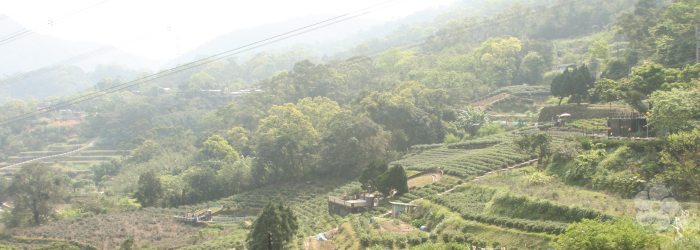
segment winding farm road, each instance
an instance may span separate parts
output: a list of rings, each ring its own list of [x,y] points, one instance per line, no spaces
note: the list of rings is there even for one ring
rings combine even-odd
[[[60,156],[77,152],[82,150],[93,145],[99,138],[100,137],[97,137],[89,142],[89,143],[82,147],[74,150],[61,153],[53,155],[40,157],[29,160],[22,162],[2,167],[0,167],[0,169],[11,167],[28,163],[34,161],[39,160]]]

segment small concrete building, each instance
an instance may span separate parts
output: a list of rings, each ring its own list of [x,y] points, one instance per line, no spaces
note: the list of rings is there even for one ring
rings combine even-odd
[[[392,218],[397,218],[401,216],[402,214],[411,213],[412,211],[418,205],[406,203],[393,202],[389,202],[392,206]]]
[[[343,217],[349,214],[353,214],[366,212],[370,211],[376,207],[379,202],[375,195],[371,194],[359,194],[351,197],[345,196],[330,196],[328,199],[328,212],[331,214],[335,214]]]

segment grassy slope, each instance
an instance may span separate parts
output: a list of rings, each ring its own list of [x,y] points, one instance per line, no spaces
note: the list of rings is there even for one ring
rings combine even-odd
[[[577,205],[602,211],[617,215],[627,214],[633,215],[637,212],[633,200],[629,199],[623,199],[601,192],[587,190],[581,187],[571,186],[567,185],[556,180],[551,180],[549,183],[540,185],[532,184],[528,184],[527,176],[537,171],[534,165],[524,168],[512,170],[508,172],[495,175],[486,176],[480,180],[474,182],[475,184],[499,188],[506,188],[511,192],[516,194],[525,195],[534,198],[538,198],[551,200],[571,206]]]

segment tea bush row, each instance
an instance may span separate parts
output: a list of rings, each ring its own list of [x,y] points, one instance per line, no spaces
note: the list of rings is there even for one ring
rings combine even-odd
[[[496,90],[486,95],[484,98],[485,99],[495,96],[499,94],[505,94],[503,93],[514,95],[523,96],[527,96],[529,97],[534,95],[539,96],[548,96],[550,93],[550,88],[543,86],[506,86],[508,87],[503,87]]]
[[[399,164],[405,167],[409,167],[415,165],[432,162],[433,161],[446,158],[457,155],[465,154],[469,152],[468,150],[458,149],[452,149],[444,147],[440,148],[429,150],[402,160],[395,161],[390,163],[390,165],[395,165]]]
[[[570,223],[581,221],[583,219],[601,219],[605,221],[614,219],[613,215],[592,209],[575,206],[569,206],[557,203],[547,200],[536,200],[526,196],[511,194],[510,192],[497,195],[492,199],[493,203],[490,208],[490,212],[496,214],[510,217],[535,220],[546,220]]]

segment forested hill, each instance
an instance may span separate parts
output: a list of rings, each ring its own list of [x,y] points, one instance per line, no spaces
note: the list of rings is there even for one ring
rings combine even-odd
[[[626,244],[622,249],[658,248],[683,249],[685,242],[675,241],[675,231],[657,231],[630,217],[634,195],[659,184],[680,201],[695,205],[698,200],[696,182],[700,110],[697,81],[700,66],[693,64],[694,41],[688,40],[700,20],[698,0],[682,0],[671,3],[653,0],[526,1],[485,0],[412,26],[401,27],[385,37],[356,44],[345,51],[321,59],[301,46],[276,54],[259,53],[240,63],[236,58],[206,61],[200,66],[173,73],[169,70],[127,86],[128,78],[98,78],[82,72],[61,74],[65,82],[78,83],[87,89],[79,94],[50,96],[41,100],[11,100],[0,107],[0,167],[48,155],[32,164],[1,169],[17,176],[9,182],[0,179],[15,204],[12,216],[3,220],[12,235],[71,240],[77,237],[114,249],[117,240],[99,243],[97,233],[53,234],[31,226],[49,222],[54,226],[110,223],[114,220],[149,218],[138,230],[163,230],[149,225],[167,225],[162,218],[224,204],[224,215],[249,217],[264,213],[286,225],[279,232],[290,247],[310,249],[306,237],[338,227],[354,250],[387,243],[417,246],[429,241],[461,249],[470,245],[486,247],[484,237],[508,237],[508,244],[570,249],[602,232],[613,236],[601,240],[603,246]],[[411,202],[422,198],[419,218],[405,217],[370,227],[361,217],[342,218],[328,213],[328,195],[358,194],[369,184],[363,176],[381,176],[380,183],[398,175],[401,185],[381,191],[394,201]],[[239,247],[260,237],[264,224],[259,220],[251,225],[243,222],[210,226],[196,235],[190,225],[164,234],[163,238],[133,230],[120,233],[120,241],[135,242],[158,241],[160,245],[209,249]],[[53,178],[47,208],[37,212],[22,202],[18,180],[33,175],[32,169],[41,169]],[[562,114],[569,110],[602,114],[614,119],[640,118],[636,123],[608,125],[604,117],[579,118]],[[409,192],[406,175],[441,167],[443,175],[413,181]],[[562,121],[535,125],[542,107],[556,110]],[[141,78],[151,75],[111,65],[102,69]],[[41,91],[56,86],[29,80],[18,85]],[[404,236],[372,233],[386,223]],[[419,228],[425,224],[429,235],[419,230],[404,233],[400,228]],[[12,119],[39,110],[42,115]],[[55,156],[80,148],[80,154]],[[525,167],[512,175],[499,173]],[[176,242],[183,232],[190,240]],[[634,240],[625,241],[624,234],[634,235]],[[613,200],[625,205],[605,206]],[[606,140],[613,131],[618,140]]]
[[[500,87],[525,84],[546,85],[555,75],[548,68],[557,63],[585,63],[586,55],[575,49],[557,49],[552,40],[588,35],[596,31],[598,37],[612,36],[615,14],[632,6],[631,0],[574,2],[557,5],[513,19],[506,14],[529,5],[517,4],[502,13],[480,21],[478,16],[449,24],[451,28],[442,29],[424,45],[407,50],[393,48],[374,58],[362,56],[362,51],[356,51],[357,56],[344,60],[336,60],[325,63],[303,60],[304,51],[291,51],[275,56],[260,54],[241,65],[234,60],[212,62],[203,67],[192,69],[144,83],[120,92],[68,106],[63,109],[87,112],[86,120],[74,134],[61,132],[66,127],[57,127],[44,118],[22,120],[6,126],[3,135],[3,157],[15,155],[24,150],[39,150],[52,143],[59,143],[71,138],[82,140],[100,136],[100,143],[138,152],[154,145],[172,145],[161,141],[175,138],[155,132],[182,127],[182,144],[175,148],[163,147],[147,153],[141,161],[173,158],[168,156],[154,157],[150,154],[182,154],[181,150],[195,154],[185,158],[192,162],[223,157],[229,153],[205,154],[202,147],[210,140],[228,143],[235,154],[253,158],[251,171],[263,171],[255,175],[263,183],[276,178],[306,176],[313,173],[332,173],[339,175],[356,173],[366,160],[385,157],[396,158],[411,145],[438,143],[448,134],[463,136],[458,111]],[[57,96],[27,103],[17,100],[4,105],[3,117],[11,117],[37,108],[45,102],[58,103],[78,96]],[[262,92],[234,98],[227,93],[252,83]],[[105,78],[95,83],[92,91],[99,91],[121,84],[127,80]],[[478,26],[489,30],[472,29],[474,22],[487,23],[499,20],[512,20],[497,26]],[[570,47],[583,47],[587,40],[562,40]],[[346,146],[375,156],[357,157]],[[289,149],[287,155],[265,154]],[[483,6],[503,6],[498,2],[486,2]],[[209,90],[222,90],[225,95],[210,94]],[[241,137],[244,142],[237,142],[229,132]],[[407,31],[400,30],[388,37],[399,36]]]

